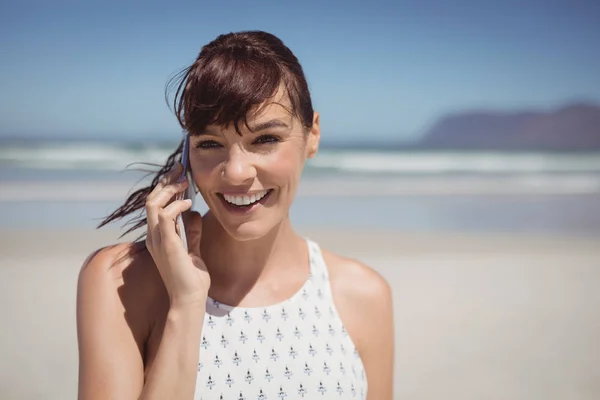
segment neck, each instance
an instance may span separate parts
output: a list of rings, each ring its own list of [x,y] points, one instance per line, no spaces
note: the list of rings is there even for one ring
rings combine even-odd
[[[288,217],[265,235],[257,239],[244,241],[238,241],[227,233],[216,219],[213,214],[208,212],[203,219],[203,230],[201,244],[201,254],[211,277],[211,285],[210,296],[226,303],[234,305],[239,303],[253,287],[263,284],[269,286],[281,286],[276,282],[284,282],[283,278],[293,273],[297,273],[302,276],[307,274],[308,262],[308,255],[305,240],[295,233]]]

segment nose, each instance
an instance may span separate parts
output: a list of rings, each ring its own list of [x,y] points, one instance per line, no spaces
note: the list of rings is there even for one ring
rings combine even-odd
[[[222,172],[223,177],[226,182],[231,185],[241,185],[251,183],[256,176],[256,169],[252,161],[252,155],[248,153],[238,146],[232,146]]]

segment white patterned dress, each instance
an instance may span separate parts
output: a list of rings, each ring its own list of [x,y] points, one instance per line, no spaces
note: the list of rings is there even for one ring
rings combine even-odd
[[[195,400],[282,400],[305,399],[365,399],[367,392],[367,380],[361,359],[338,314],[332,298],[328,271],[319,246],[314,242],[307,239],[310,263],[310,276],[301,289],[291,298],[272,306],[252,308],[232,307],[208,298],[202,335],[195,395]]]

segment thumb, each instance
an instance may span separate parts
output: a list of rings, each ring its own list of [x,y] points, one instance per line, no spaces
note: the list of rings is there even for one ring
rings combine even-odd
[[[183,213],[184,224],[185,228],[188,245],[189,253],[200,257],[200,243],[202,232],[202,217],[198,212],[189,210]]]

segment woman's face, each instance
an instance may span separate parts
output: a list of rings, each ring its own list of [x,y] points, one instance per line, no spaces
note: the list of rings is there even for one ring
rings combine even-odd
[[[306,160],[316,154],[320,137],[319,118],[316,112],[311,130],[307,132],[298,119],[293,118],[281,104],[289,108],[288,96],[280,96],[279,101],[267,104],[259,113],[248,118],[248,124],[252,129],[252,133],[244,124],[240,124],[242,135],[238,134],[233,126],[226,127],[210,126],[202,134],[192,136],[190,142],[190,166],[196,185],[213,214],[227,232],[237,240],[248,240],[262,237],[287,218]]]

